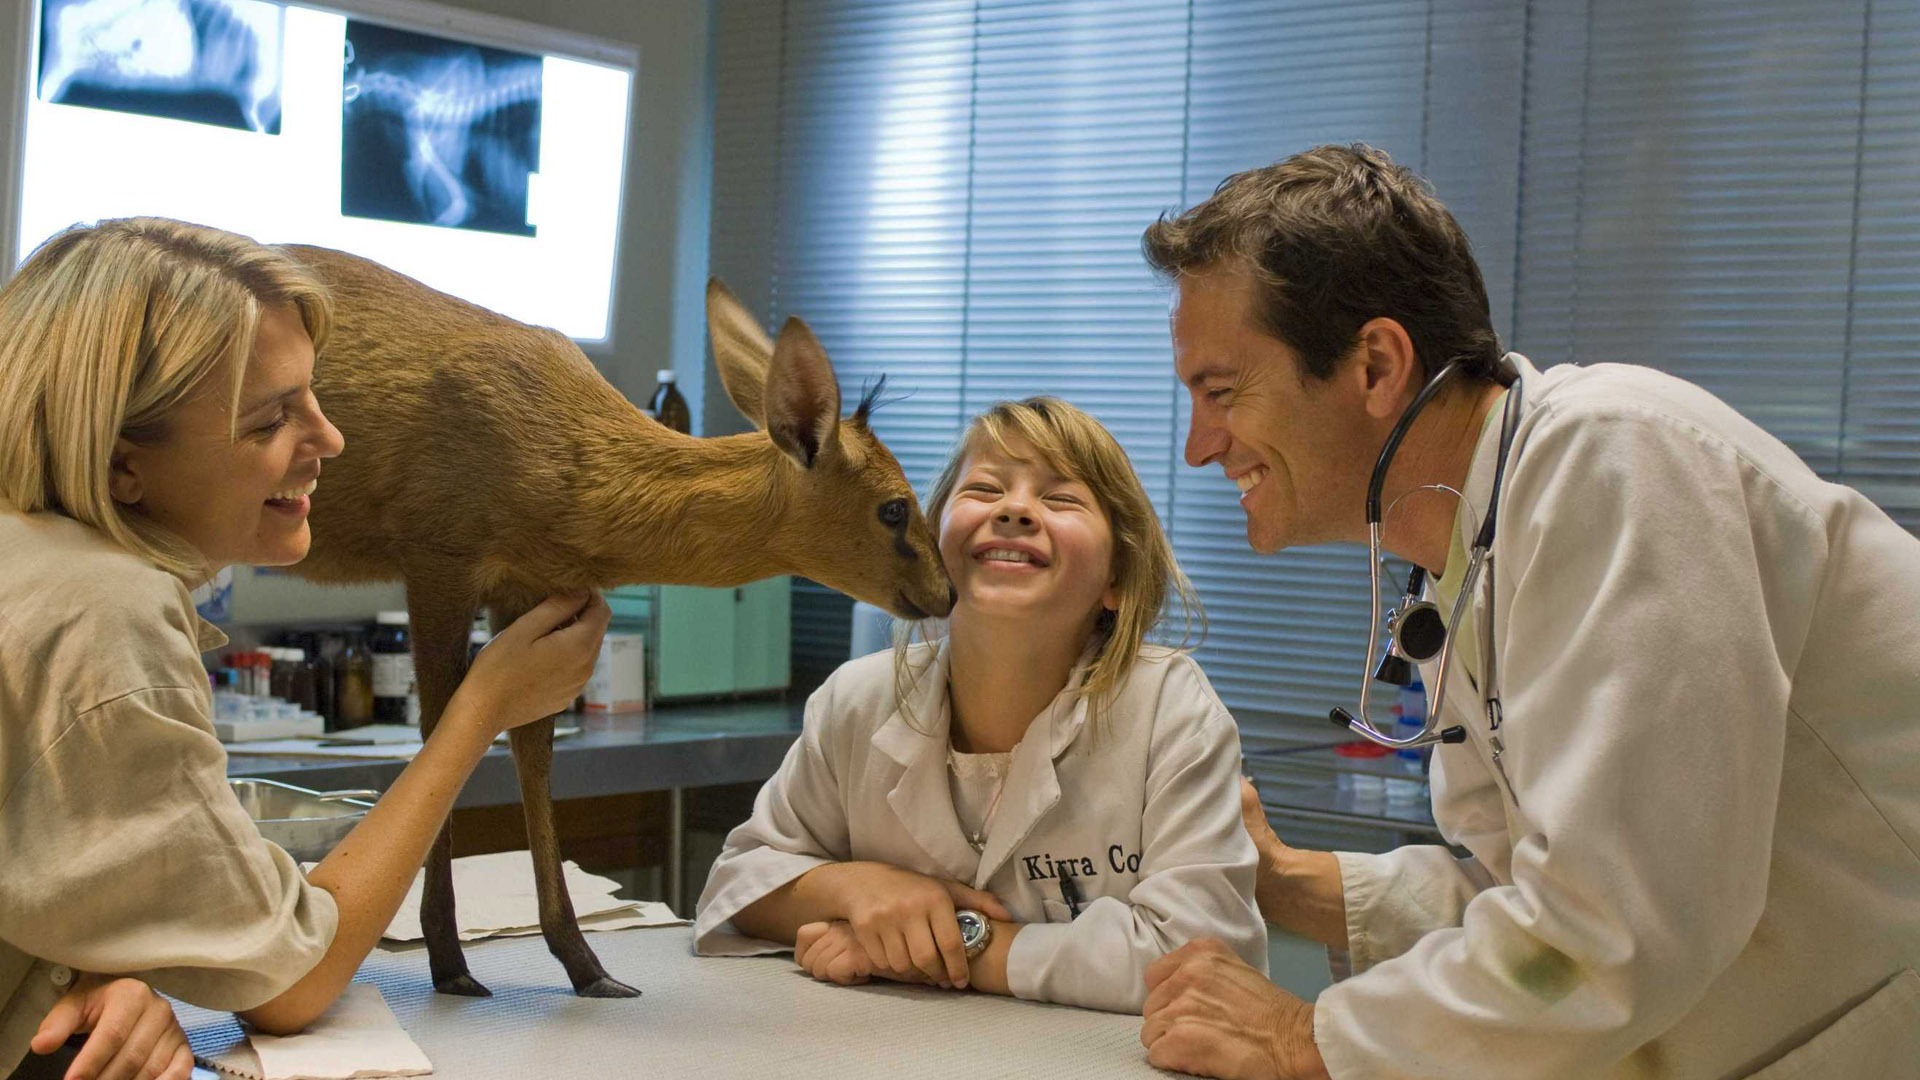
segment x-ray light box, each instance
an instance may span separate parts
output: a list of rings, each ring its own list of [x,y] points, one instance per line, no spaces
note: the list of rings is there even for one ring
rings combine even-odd
[[[468,300],[588,342],[608,340],[634,60],[631,50],[599,46],[590,60],[558,53],[532,28],[432,5],[383,0],[357,5],[355,14],[253,0],[38,0],[29,61],[15,265],[50,235],[74,223],[136,214],[174,217],[238,231],[268,242],[308,242],[357,252]]]

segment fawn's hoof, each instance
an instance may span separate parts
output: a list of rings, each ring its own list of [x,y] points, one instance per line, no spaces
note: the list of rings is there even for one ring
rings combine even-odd
[[[464,972],[448,978],[436,978],[434,982],[436,991],[443,994],[472,997],[491,997],[491,991],[468,974]]]
[[[641,996],[641,991],[604,975],[576,988],[576,994],[581,997],[594,998],[631,998]]]

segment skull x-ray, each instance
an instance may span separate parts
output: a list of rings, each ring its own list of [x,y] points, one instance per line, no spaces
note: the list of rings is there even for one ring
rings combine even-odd
[[[537,232],[528,221],[529,177],[539,166],[543,57],[454,41],[349,19],[347,23],[343,105],[341,210],[344,215],[529,236]]]
[[[280,134],[284,8],[256,0],[42,0],[39,96],[43,101],[217,125],[275,135]]]

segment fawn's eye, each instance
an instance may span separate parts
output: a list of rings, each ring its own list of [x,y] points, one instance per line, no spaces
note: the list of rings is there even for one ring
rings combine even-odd
[[[908,517],[908,505],[905,499],[896,498],[881,504],[878,510],[879,518],[882,524],[890,528],[900,528],[906,524]]]

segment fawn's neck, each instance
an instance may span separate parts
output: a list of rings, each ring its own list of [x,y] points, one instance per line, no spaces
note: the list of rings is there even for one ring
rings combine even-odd
[[[590,447],[581,475],[592,482],[580,494],[582,536],[574,542],[605,570],[610,582],[733,586],[789,570],[779,527],[789,501],[790,463],[763,433],[695,439],[636,417],[622,437]]]

